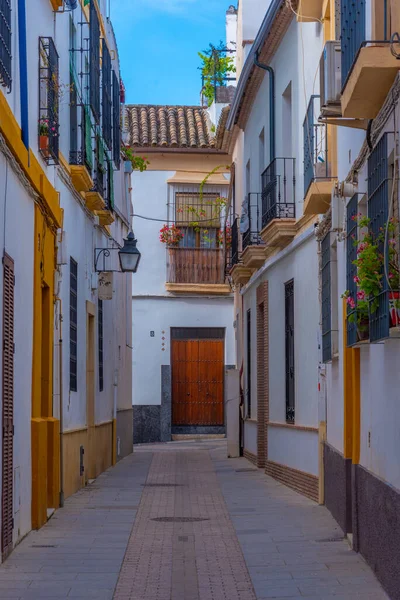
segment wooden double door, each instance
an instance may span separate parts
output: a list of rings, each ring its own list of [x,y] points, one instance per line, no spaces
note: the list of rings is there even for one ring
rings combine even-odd
[[[192,333],[190,329],[177,329],[172,332],[171,348],[172,380],[172,426],[224,426],[224,330],[210,330],[194,329]]]

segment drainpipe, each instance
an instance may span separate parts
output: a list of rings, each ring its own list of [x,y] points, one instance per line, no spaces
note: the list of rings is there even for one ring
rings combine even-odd
[[[268,72],[270,77],[269,96],[269,107],[270,129],[270,163],[275,159],[275,94],[275,74],[273,68],[270,66],[259,62],[259,51],[256,51],[254,58],[254,65]]]
[[[28,86],[27,63],[27,41],[26,18],[26,11],[25,0],[18,0],[18,8],[19,56],[20,88],[21,120],[22,140],[26,148],[29,150],[29,130],[28,107]]]
[[[62,330],[63,315],[62,310],[62,299],[56,296],[56,300],[59,304],[59,410],[60,432],[60,507],[64,507],[64,480],[63,457],[63,355],[62,351],[63,347]]]

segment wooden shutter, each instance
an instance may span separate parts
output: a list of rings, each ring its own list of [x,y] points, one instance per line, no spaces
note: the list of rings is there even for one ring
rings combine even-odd
[[[3,434],[2,441],[2,525],[1,546],[3,558],[12,550],[13,525],[13,414],[14,392],[14,261],[5,253],[3,260],[3,350],[2,373],[2,430]]]

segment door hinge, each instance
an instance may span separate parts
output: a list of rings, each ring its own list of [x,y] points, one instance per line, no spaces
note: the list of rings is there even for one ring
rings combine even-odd
[[[13,283],[14,287],[16,283],[16,277],[17,276],[13,275]]]
[[[15,355],[15,343],[13,343],[13,352]]]
[[[12,520],[12,529],[14,529],[14,517]]]
[[[15,426],[14,425],[12,426],[13,436],[15,435]]]

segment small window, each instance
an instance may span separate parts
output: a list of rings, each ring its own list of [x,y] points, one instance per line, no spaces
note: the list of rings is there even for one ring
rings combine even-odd
[[[70,261],[70,391],[77,391],[77,314],[78,292],[78,264],[71,256]]]
[[[294,279],[285,284],[285,359],[286,381],[286,421],[289,423],[295,423],[295,376],[294,347]]]
[[[0,85],[5,86],[10,92],[12,81],[12,76],[11,72],[12,68],[11,41],[11,0],[0,0]]]
[[[331,283],[331,256],[330,233],[328,232],[321,244],[321,255],[322,260],[321,269],[322,289],[321,293],[322,305],[322,357],[324,364],[332,359],[332,328]]]
[[[99,299],[98,302],[98,364],[99,372],[98,370],[99,378],[99,392],[103,391],[104,387],[104,366],[103,343],[103,301]]]

